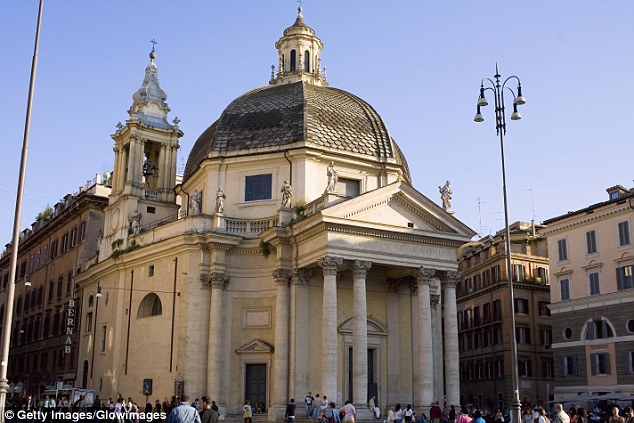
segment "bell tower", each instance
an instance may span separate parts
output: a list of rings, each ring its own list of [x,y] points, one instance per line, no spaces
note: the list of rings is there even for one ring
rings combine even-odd
[[[278,50],[279,62],[277,75],[273,72],[270,83],[271,85],[275,85],[303,81],[320,86],[328,86],[326,80],[325,73],[321,69],[321,60],[320,53],[323,45],[320,39],[315,36],[315,31],[305,24],[302,13],[302,8],[299,6],[297,18],[292,26],[285,29],[284,34],[277,42],[275,46]]]
[[[140,88],[134,93],[132,105],[128,111],[129,118],[124,124],[118,123],[116,132],[111,136],[115,144],[114,149],[115,157],[112,181],[112,192],[109,198],[109,204],[105,210],[104,232],[100,247],[99,260],[107,258],[115,248],[126,248],[132,242],[130,238],[142,231],[144,227],[162,219],[176,218],[179,207],[174,189],[176,182],[177,151],[179,147],[179,139],[183,134],[178,125],[179,120],[176,116],[170,125],[167,120],[170,109],[166,102],[167,95],[159,86],[158,71],[155,61],[157,56],[154,47],[149,56],[151,60],[145,70],[145,76]]]

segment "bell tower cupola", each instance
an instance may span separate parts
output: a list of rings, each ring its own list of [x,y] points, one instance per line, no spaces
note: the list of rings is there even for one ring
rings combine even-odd
[[[283,36],[279,39],[275,45],[278,51],[278,68],[277,73],[272,72],[270,84],[275,85],[303,81],[320,86],[327,86],[325,71],[322,71],[320,53],[323,45],[320,39],[315,36],[315,31],[306,25],[302,13],[302,8],[299,6],[297,17],[293,25],[284,30]]]
[[[105,212],[105,223],[103,235],[105,250],[110,250],[111,243],[120,240],[125,244],[129,236],[135,235],[154,222],[174,216],[178,213],[175,190],[176,182],[177,151],[179,147],[179,139],[183,134],[178,125],[179,121],[177,117],[168,123],[169,108],[166,102],[167,96],[159,85],[158,70],[155,61],[157,57],[156,51],[153,47],[149,55],[150,61],[145,70],[145,76],[140,88],[132,95],[133,103],[128,111],[129,119],[123,124],[119,122],[113,135],[115,156],[112,181],[112,191]],[[109,256],[110,251],[100,251],[100,258]]]

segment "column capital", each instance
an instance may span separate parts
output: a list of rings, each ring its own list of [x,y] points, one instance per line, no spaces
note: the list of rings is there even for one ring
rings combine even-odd
[[[336,275],[337,270],[339,266],[343,263],[343,259],[339,257],[331,256],[327,255],[317,261],[318,265],[322,268],[324,275]]]
[[[389,293],[397,293],[399,292],[400,284],[398,279],[391,278],[387,278],[386,281],[387,285],[387,289]]]
[[[436,269],[426,268],[422,266],[417,269],[417,276],[416,274],[418,286],[419,285],[423,284],[430,285],[431,283],[431,278],[435,275]]]
[[[443,283],[446,287],[451,288],[455,288],[459,280],[459,272],[453,271],[446,271],[445,273],[445,277],[443,281]]]
[[[229,276],[222,272],[212,272],[209,279],[210,283],[210,287],[213,289],[220,289],[225,290],[229,282]]]
[[[292,270],[291,280],[291,284],[296,285],[308,285],[310,279],[313,273],[311,269],[300,268],[296,268]]]
[[[355,260],[353,264],[353,277],[356,278],[365,278],[368,270],[371,268],[373,262],[369,261]]]
[[[278,268],[273,271],[272,275],[275,280],[277,286],[288,286],[291,273],[290,269]]]

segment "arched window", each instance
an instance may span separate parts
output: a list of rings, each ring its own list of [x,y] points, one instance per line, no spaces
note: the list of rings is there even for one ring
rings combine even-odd
[[[81,386],[82,388],[86,388],[87,387],[88,373],[89,364],[87,360],[86,359],[83,363],[82,385]]]
[[[614,337],[614,332],[611,325],[608,320],[603,317],[599,319],[587,322],[585,339],[587,340],[602,339]]]
[[[307,49],[304,54],[304,71],[309,72],[310,72],[310,53]]]
[[[88,306],[91,307],[94,305],[94,296],[92,295],[90,295],[88,301]]]
[[[139,306],[137,318],[153,316],[162,315],[162,305],[160,300],[158,296],[154,293],[150,293],[144,297]]]
[[[290,71],[296,71],[296,52],[293,48],[290,53]]]

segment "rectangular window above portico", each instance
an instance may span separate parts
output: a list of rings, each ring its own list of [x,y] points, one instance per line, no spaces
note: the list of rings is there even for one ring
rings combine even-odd
[[[256,175],[246,176],[245,183],[245,201],[249,201],[268,200],[272,198],[272,174],[263,174],[261,175]]]

